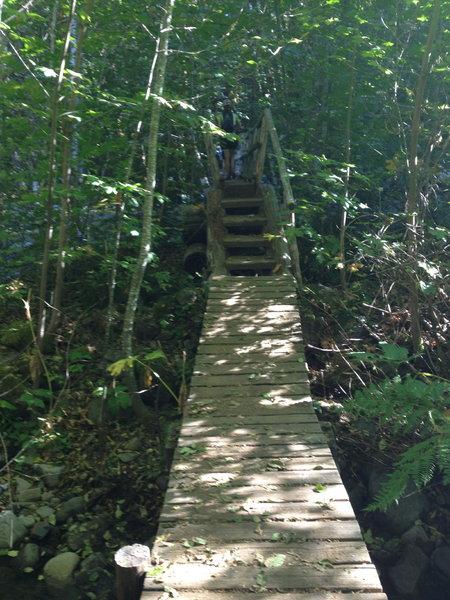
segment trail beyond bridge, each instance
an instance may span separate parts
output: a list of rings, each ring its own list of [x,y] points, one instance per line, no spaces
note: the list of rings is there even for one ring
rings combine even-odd
[[[297,300],[299,272],[294,249],[284,239],[281,222],[288,212],[289,189],[284,188],[284,203],[279,204],[272,187],[260,184],[269,134],[276,152],[272,118],[267,112],[259,127],[247,139],[244,180],[220,182],[211,142],[207,140],[214,184],[208,196],[208,241],[211,269],[208,303],[186,410],[160,520],[159,532],[153,552],[154,567],[144,582],[143,600],[183,599],[187,600],[386,600],[375,568],[371,562],[347,494],[312,405],[303,350],[303,344]],[[289,273],[291,265],[298,281]],[[282,182],[283,163],[279,163]]]

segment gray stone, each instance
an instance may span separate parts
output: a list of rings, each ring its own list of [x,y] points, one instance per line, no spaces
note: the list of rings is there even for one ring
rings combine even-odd
[[[25,536],[27,532],[26,528],[16,515],[11,511],[7,510],[0,513],[0,549],[4,549],[16,546]]]
[[[429,559],[418,547],[411,545],[407,545],[401,559],[397,564],[389,569],[389,576],[394,586],[399,593],[408,596],[415,595],[418,591],[418,585],[422,575],[429,565]]]
[[[399,502],[388,508],[384,515],[386,519],[388,526],[392,532],[399,535],[405,532],[419,520],[422,515],[428,511],[429,507],[429,503],[424,493],[414,490],[414,492],[399,500]]]
[[[392,505],[385,511],[381,513],[384,526],[388,527],[390,531],[396,535],[401,535],[413,526],[418,519],[429,509],[429,503],[424,492],[419,490],[412,483],[407,486],[405,494],[398,502]],[[374,498],[378,495],[387,479],[386,474],[377,471],[373,471],[370,475],[368,485],[370,497]]]
[[[35,467],[41,474],[43,478],[45,485],[50,488],[54,488],[58,485],[62,475],[64,471],[64,466],[60,465],[50,464],[40,463],[42,464],[36,464]]]
[[[118,457],[121,462],[125,463],[129,463],[136,459],[137,455],[137,453],[136,452],[128,451],[121,451],[123,452],[119,452]]]
[[[20,503],[32,502],[41,499],[42,493],[42,489],[39,487],[35,487],[33,488],[25,489],[17,493],[17,498]]]
[[[35,522],[35,518],[33,516],[29,515],[19,515],[18,519],[25,527],[29,528],[33,526]]]
[[[52,508],[48,506],[39,506],[41,507],[37,508],[36,513],[43,519],[47,519],[53,515],[55,514],[55,510]]]
[[[26,543],[20,550],[17,559],[20,568],[34,567],[39,562],[40,554],[39,545],[31,543]]]
[[[126,450],[133,451],[137,451],[141,450],[143,446],[142,441],[141,439],[137,438],[133,438],[127,442],[126,446]]]
[[[18,476],[18,477],[15,478],[16,490],[18,494],[32,487],[33,484],[30,481]]]
[[[450,546],[444,545],[438,547],[433,553],[431,558],[433,563],[440,572],[450,579]]]
[[[36,523],[32,528],[30,533],[31,533],[32,538],[39,540],[43,540],[50,532],[51,530],[51,526],[48,522],[44,521],[43,521]]]
[[[85,510],[85,499],[81,496],[76,496],[64,502],[59,508],[56,514],[56,519],[57,523],[61,523],[65,522],[68,518]]]
[[[414,545],[420,547],[425,553],[429,553],[432,549],[434,545],[434,541],[430,539],[422,525],[416,524],[407,531],[401,536],[401,540],[404,544],[408,545]]]
[[[73,574],[80,560],[79,556],[73,552],[64,552],[50,559],[44,566],[43,573],[46,583],[53,588],[62,589],[66,586],[70,585],[73,581]]]
[[[104,555],[100,552],[95,552],[83,560],[81,564],[81,570],[90,572],[91,571],[98,569],[106,568],[109,565]]]
[[[82,549],[84,545],[87,540],[87,536],[85,532],[77,531],[70,531],[67,536],[67,544],[71,551],[76,551]]]

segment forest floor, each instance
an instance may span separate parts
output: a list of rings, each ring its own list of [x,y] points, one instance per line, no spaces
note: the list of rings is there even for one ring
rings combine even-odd
[[[152,425],[138,424],[123,414],[109,417],[101,426],[95,422],[91,413],[92,397],[85,389],[74,387],[66,399],[61,415],[50,425],[43,420],[40,434],[33,445],[14,463],[9,474],[15,481],[14,487],[16,511],[27,527],[26,545],[0,558],[0,575],[5,584],[0,589],[0,598],[11,600],[41,600],[49,598],[43,582],[43,567],[52,556],[73,552],[80,558],[75,578],[76,588],[67,590],[66,599],[88,598],[102,600],[113,598],[114,573],[113,564],[114,551],[131,542],[151,545],[156,532],[172,453],[180,420],[176,404],[155,382],[146,400],[156,416]],[[315,404],[362,528],[364,537],[390,600],[401,600],[411,597],[410,582],[414,579],[416,597],[428,600],[449,600],[448,580],[436,564],[436,553],[446,554],[450,531],[450,490],[437,481],[425,492],[416,491],[391,510],[384,512],[367,512],[366,509],[395,460],[391,448],[385,448],[364,428],[359,429],[345,417],[342,407],[355,372],[338,348],[345,346],[349,338],[358,339],[360,348],[371,349],[375,344],[373,334],[389,339],[390,322],[379,319],[371,334],[354,319],[342,326],[336,327],[337,307],[330,304],[328,295],[307,292],[302,301],[303,326],[313,395]],[[203,288],[193,289],[195,300],[186,312],[190,315],[177,328],[178,342],[172,348],[185,347],[189,350],[188,363],[192,363],[204,308]],[[176,389],[181,380],[167,373],[168,383]],[[83,380],[96,378],[95,363],[92,371],[83,372]],[[11,497],[5,492],[0,499],[5,507],[10,504]],[[179,350],[170,355],[167,349],[168,360],[172,361]],[[38,549],[38,557],[33,560],[33,547]],[[339,310],[352,312],[352,308],[340,306]],[[398,330],[390,338],[399,339]],[[405,593],[398,592],[402,585]]]

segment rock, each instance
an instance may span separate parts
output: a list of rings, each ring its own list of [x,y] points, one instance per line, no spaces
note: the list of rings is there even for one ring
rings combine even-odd
[[[418,519],[429,509],[429,503],[425,494],[423,491],[418,491],[414,484],[410,483],[407,487],[405,492],[405,496],[396,503],[392,505],[385,511],[380,513],[380,520],[383,526],[387,527],[390,531],[396,535],[401,535],[413,526]],[[378,471],[372,471],[370,475],[368,485],[370,497],[375,498],[381,490],[387,478],[386,474]]]
[[[142,440],[138,438],[133,438],[127,442],[126,446],[126,450],[128,450],[133,452],[141,450],[143,446]]]
[[[76,531],[70,531],[67,536],[67,544],[71,551],[76,551],[82,549],[84,545],[87,540],[87,536],[86,532]]]
[[[42,540],[49,534],[51,530],[51,526],[47,521],[42,521],[37,523],[32,527],[30,534],[31,532],[31,537],[38,540]]]
[[[431,558],[433,563],[439,571],[449,579],[450,579],[450,546],[445,545],[437,547],[433,553]]]
[[[430,539],[422,525],[416,524],[407,531],[401,536],[401,541],[405,544],[413,545],[417,546],[422,549],[425,553],[429,554],[434,546],[434,542]]]
[[[367,492],[365,486],[361,482],[357,482],[349,488],[349,495],[351,503],[355,511],[363,510],[367,504]]]
[[[16,546],[25,536],[27,532],[26,527],[12,511],[6,510],[0,513],[0,549],[5,549]]]
[[[47,519],[53,515],[55,514],[55,510],[52,508],[48,506],[40,506],[36,511],[37,514],[43,519]]]
[[[384,514],[388,525],[392,532],[399,535],[408,530],[422,515],[428,511],[429,507],[429,503],[424,492],[414,491],[404,498],[400,499],[398,503],[390,506]]]
[[[24,491],[27,490],[32,487],[33,484],[29,481],[19,476],[15,478],[16,490],[17,494],[19,494]]]
[[[389,576],[394,586],[399,593],[408,596],[415,595],[418,591],[418,586],[420,578],[429,565],[429,559],[418,547],[411,545],[407,545],[401,559],[395,566],[389,569]]]
[[[56,514],[56,519],[57,523],[63,523],[70,517],[85,510],[85,499],[81,496],[76,496],[64,502],[59,508]]]
[[[106,568],[108,567],[108,563],[104,555],[100,552],[95,552],[83,560],[81,564],[81,571],[92,571],[97,569]]]
[[[73,582],[73,574],[80,560],[79,556],[73,552],[64,552],[50,559],[44,566],[43,573],[46,583],[51,587],[61,589],[69,585]]]
[[[32,502],[41,499],[42,493],[42,489],[39,487],[35,487],[33,488],[25,489],[17,493],[17,498],[20,503]]]
[[[29,567],[34,567],[39,561],[40,556],[39,545],[31,543],[26,543],[20,550],[17,559],[19,566],[23,569]]]
[[[35,465],[35,467],[41,474],[43,478],[45,485],[50,488],[53,488],[57,486],[64,471],[64,466],[60,465],[40,463]]]
[[[120,451],[118,455],[119,460],[124,463],[129,463],[136,459],[137,458],[137,454],[136,452],[128,451]]]
[[[27,528],[29,528],[33,526],[35,522],[35,518],[33,516],[29,515],[19,515],[18,520]]]

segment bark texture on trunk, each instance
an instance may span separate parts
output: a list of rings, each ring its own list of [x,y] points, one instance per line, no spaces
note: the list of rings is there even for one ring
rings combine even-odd
[[[150,88],[151,116],[147,148],[147,163],[145,189],[146,193],[143,208],[143,218],[140,248],[136,266],[131,279],[125,312],[121,340],[121,346],[124,357],[133,356],[133,333],[137,306],[143,279],[150,257],[152,242],[152,235],[153,213],[158,147],[158,138],[161,108],[160,98],[163,96],[172,19],[175,0],[167,0],[164,9],[160,31],[160,36],[159,50],[156,57],[153,78]],[[142,403],[137,394],[133,394],[134,399],[133,406],[136,413],[141,413]]]
[[[427,81],[430,71],[433,46],[437,36],[439,28],[441,5],[440,0],[434,0],[432,14],[428,34],[414,96],[414,104],[408,149],[408,168],[406,209],[406,222],[407,226],[406,235],[409,259],[407,267],[407,276],[409,292],[409,308],[411,324],[411,336],[414,352],[419,352],[422,346],[417,268],[419,245],[420,229],[421,225],[419,216],[420,210],[420,194],[418,160],[419,140],[421,129],[421,117]]]

